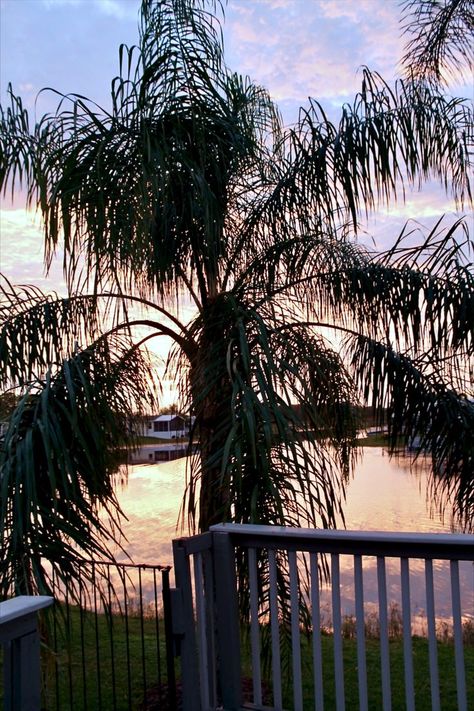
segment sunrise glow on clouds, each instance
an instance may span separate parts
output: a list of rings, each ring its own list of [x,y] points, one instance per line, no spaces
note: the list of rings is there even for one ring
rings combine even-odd
[[[43,260],[44,253],[43,230],[38,216],[33,213],[22,208],[0,210],[0,271],[13,282],[20,284],[33,284],[48,292],[53,291],[66,296],[66,286],[62,271],[61,254],[58,254],[52,265],[48,275],[46,275]]]
[[[337,121],[340,107],[345,102],[351,102],[360,85],[362,65],[378,71],[391,83],[396,77],[404,42],[400,34],[400,9],[398,0],[229,0],[225,10],[224,35],[227,61],[230,67],[266,87],[279,105],[286,123],[297,120],[299,106],[311,95],[321,102],[331,119]],[[36,99],[39,90],[45,86],[86,95],[106,107],[109,101],[111,79],[118,73],[118,47],[121,42],[132,46],[137,40],[139,0],[0,0],[1,16],[1,101],[5,105],[7,83],[11,81],[29,109],[39,117],[56,106],[57,96],[43,93]],[[42,265],[42,233],[39,225],[32,226],[32,217],[25,212],[18,198],[13,205],[5,197],[2,201],[0,245],[0,267],[12,280],[46,285]],[[389,247],[408,218],[416,218],[430,225],[444,212],[452,213],[455,205],[438,189],[431,185],[420,194],[409,195],[406,203],[392,206],[389,213],[383,210],[369,223],[381,247]],[[49,283],[61,292],[64,286],[59,262],[52,269]]]
[[[397,2],[380,3],[370,0],[354,3],[349,0],[325,0],[320,2],[305,3],[296,1],[278,2],[231,2],[228,7],[225,37],[229,54],[239,59],[239,69],[267,87],[274,98],[284,103],[286,120],[290,121],[296,118],[297,107],[311,95],[324,102],[336,100],[337,105],[350,100],[360,86],[360,67],[365,64],[379,71],[389,79],[393,79],[402,44],[399,34]]]

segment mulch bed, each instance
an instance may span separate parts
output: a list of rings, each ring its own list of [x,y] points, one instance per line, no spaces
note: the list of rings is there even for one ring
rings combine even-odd
[[[140,711],[172,711],[172,707],[170,704],[170,697],[168,685],[165,682],[160,685],[152,685],[147,691],[146,698],[139,707]],[[243,703],[251,703],[253,699],[253,684],[252,679],[248,677],[243,677],[242,682]],[[264,705],[271,705],[272,701],[272,695],[271,690],[268,684],[262,683],[262,700]],[[176,699],[177,703],[176,710],[182,711],[182,689],[181,682],[177,680],[176,687]]]

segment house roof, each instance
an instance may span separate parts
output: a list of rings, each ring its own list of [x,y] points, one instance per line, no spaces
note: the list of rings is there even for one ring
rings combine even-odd
[[[160,415],[151,419],[153,419],[153,421],[170,421],[175,419],[178,418],[184,421],[185,419],[184,417],[178,414],[172,414],[174,415],[168,414],[163,414],[165,415]]]

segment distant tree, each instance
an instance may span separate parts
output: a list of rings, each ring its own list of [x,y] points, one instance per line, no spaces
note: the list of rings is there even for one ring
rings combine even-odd
[[[159,408],[159,415],[173,415],[180,414],[180,409],[179,404],[176,402],[172,404],[164,407]]]
[[[114,450],[127,439],[122,423],[148,401],[146,343],[154,337],[169,336],[174,344],[168,368],[181,390],[183,411],[193,414],[200,448],[192,460],[187,502],[190,522],[203,531],[218,520],[327,527],[334,526],[343,496],[341,471],[347,473],[353,460],[356,430],[353,404],[368,401],[380,417],[387,407],[390,442],[419,433],[435,468],[455,490],[462,510],[472,489],[474,413],[470,400],[469,364],[473,353],[474,283],[463,253],[467,227],[462,219],[447,229],[441,220],[419,246],[410,246],[408,228],[384,255],[365,249],[354,239],[367,213],[404,195],[403,186],[436,177],[460,205],[470,202],[469,110],[461,100],[445,98],[433,87],[401,81],[391,90],[379,76],[364,69],[361,89],[352,106],[344,105],[339,124],[332,124],[316,101],[301,109],[296,125],[286,129],[266,90],[231,72],[224,63],[217,4],[207,0],[145,0],[142,4],[139,48],[120,47],[120,74],[112,83],[112,107],[109,112],[76,95],[62,96],[57,111],[32,126],[20,98],[11,93],[11,105],[1,113],[2,179],[4,190],[26,186],[28,205],[39,208],[43,219],[47,267],[61,245],[69,295],[43,297],[36,289],[5,284],[0,336],[0,373],[4,383],[16,383],[26,394],[20,401],[2,455],[0,588],[4,592],[13,579],[21,589],[23,579],[18,561],[27,561],[41,590],[48,584],[40,559],[49,558],[58,574],[73,574],[74,544],[89,553],[107,550],[95,535],[99,505],[107,505],[117,521],[113,492]],[[195,316],[183,323],[175,306],[184,300],[194,305]]]
[[[18,403],[18,397],[12,392],[7,391],[0,394],[0,422],[3,421],[3,422],[8,420],[14,411]]]

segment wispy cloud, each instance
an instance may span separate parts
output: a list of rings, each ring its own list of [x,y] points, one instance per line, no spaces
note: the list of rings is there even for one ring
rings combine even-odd
[[[360,241],[370,247],[385,250],[392,246],[403,230],[411,235],[407,239],[411,244],[420,243],[440,219],[439,231],[446,229],[457,221],[461,215],[453,199],[445,194],[440,186],[434,182],[428,182],[421,191],[407,189],[406,200],[392,203],[389,207],[380,209],[370,216],[367,222],[366,228],[360,236]]]
[[[24,283],[33,284],[43,289],[48,290],[54,289],[61,292],[65,292],[65,286],[62,272],[61,255],[53,262],[49,275],[46,277],[43,263],[44,245],[43,233],[39,220],[34,214],[23,209],[6,210],[2,209],[0,213],[1,234],[0,251],[0,271],[14,283]]]
[[[132,18],[135,19],[138,17],[139,3],[136,3],[131,0],[41,0],[41,5],[47,9],[54,9],[60,7],[84,6],[87,5],[89,10],[97,11],[106,15],[113,16],[119,20]]]
[[[83,0],[41,0],[41,4],[48,9],[57,7],[66,6],[76,6],[80,4]]]
[[[94,3],[98,11],[106,15],[114,17],[119,20],[138,20],[138,4],[134,3],[129,0],[94,0]]]
[[[239,70],[268,87],[273,98],[289,107],[294,104],[293,119],[297,107],[306,101],[309,95],[335,106],[350,100],[360,87],[359,68],[364,64],[376,70],[389,80],[394,77],[402,46],[399,24],[399,9],[396,2],[379,3],[372,0],[363,0],[357,3],[327,0],[308,4],[295,0],[269,1],[265,2],[228,4],[225,34],[231,65],[234,57],[239,60]]]

